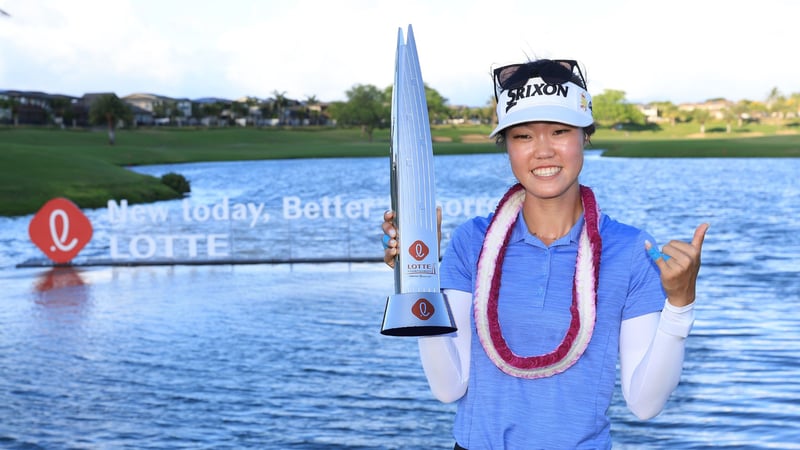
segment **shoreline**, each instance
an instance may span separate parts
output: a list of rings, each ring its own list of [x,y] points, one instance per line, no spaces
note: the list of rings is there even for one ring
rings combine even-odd
[[[311,158],[366,157],[389,156],[389,130],[376,130],[373,141],[369,141],[356,129],[310,128],[264,128],[258,129],[236,128],[203,129],[169,128],[118,130],[116,146],[108,145],[106,131],[21,128],[0,128],[0,216],[13,217],[35,213],[46,201],[59,196],[68,197],[81,208],[103,207],[109,199],[126,198],[131,205],[182,197],[155,177],[138,174],[125,168],[130,166],[200,162]],[[600,128],[587,149],[604,149],[603,157],[688,158],[767,157],[771,158],[800,157],[800,134],[795,130],[777,129],[772,132],[744,129],[730,135],[710,131],[701,138],[690,138],[691,133],[637,131],[623,132]],[[489,126],[454,127],[432,127],[434,155],[489,153],[501,152],[488,137]]]

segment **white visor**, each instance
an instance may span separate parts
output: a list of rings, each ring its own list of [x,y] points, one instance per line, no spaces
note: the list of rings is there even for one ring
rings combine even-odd
[[[497,111],[498,125],[488,137],[492,138],[506,128],[527,122],[536,121],[556,122],[578,127],[585,127],[591,125],[594,121],[592,115],[592,100],[588,92],[573,82],[568,82],[561,84],[549,84],[537,77],[529,79],[525,86],[515,89],[503,90],[498,97]]]

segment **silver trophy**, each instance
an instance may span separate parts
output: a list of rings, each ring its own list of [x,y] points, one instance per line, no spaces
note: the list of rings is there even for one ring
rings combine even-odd
[[[440,290],[439,275],[439,250],[434,185],[433,153],[425,91],[412,29],[409,24],[406,43],[402,29],[398,30],[395,77],[392,99],[391,146],[390,158],[391,168],[391,203],[396,216],[395,223],[400,239],[395,266],[395,293],[387,298],[381,334],[395,336],[426,336],[443,334],[456,331],[450,308]]]

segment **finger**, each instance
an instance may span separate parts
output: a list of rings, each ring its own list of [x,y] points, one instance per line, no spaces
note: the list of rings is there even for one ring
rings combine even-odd
[[[384,261],[389,267],[394,268],[396,259],[397,249],[392,247],[385,249],[384,254]]]
[[[384,234],[382,240],[383,247],[384,249],[388,249],[389,247],[390,236],[388,234]]]
[[[389,222],[383,222],[381,226],[383,233],[393,239],[396,235],[396,230],[393,223]]]
[[[710,225],[707,223],[701,223],[697,228],[694,233],[691,243],[693,247],[697,248],[698,250],[702,248],[706,233]]]
[[[442,210],[441,206],[437,206],[436,208],[437,218],[437,236],[439,253],[441,254],[441,240],[442,232],[441,234],[442,216]]]
[[[381,227],[384,233],[392,238],[396,238],[396,231],[393,220],[395,216],[394,211],[388,209],[384,214],[384,220]]]
[[[658,248],[648,241],[645,241],[645,248],[649,255],[652,260],[658,264],[659,260],[666,262],[671,257],[665,254],[658,250]]]

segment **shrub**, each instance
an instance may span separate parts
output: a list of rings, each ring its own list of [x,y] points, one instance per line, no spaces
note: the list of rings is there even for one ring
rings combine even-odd
[[[165,174],[161,177],[161,182],[167,186],[171,188],[177,192],[183,194],[189,193],[191,190],[189,181],[182,175],[174,172],[169,173]]]

